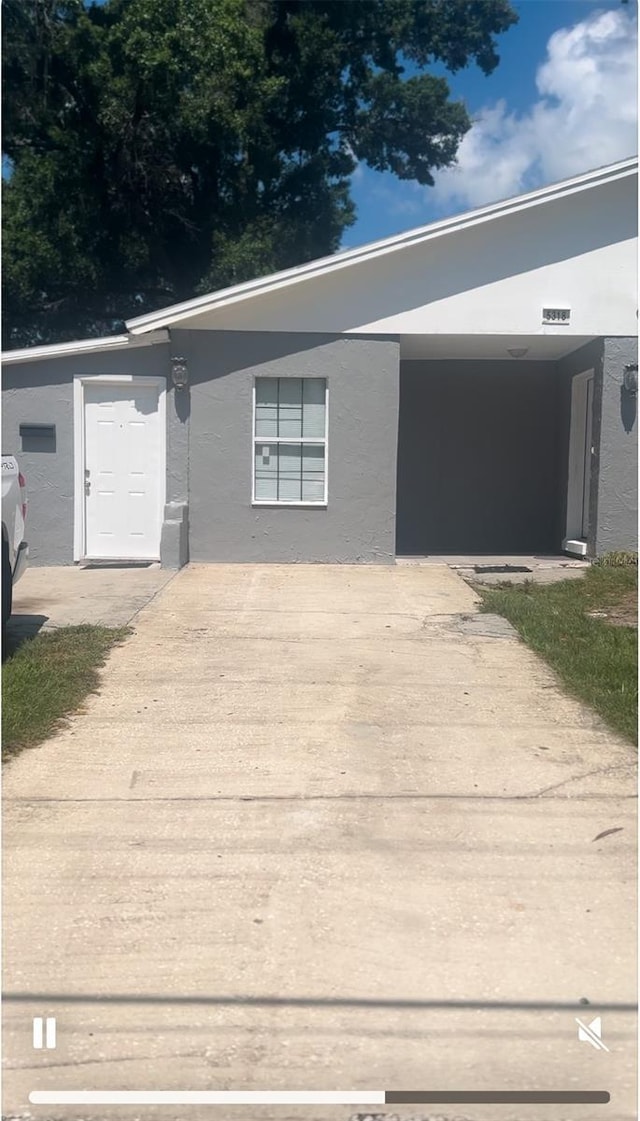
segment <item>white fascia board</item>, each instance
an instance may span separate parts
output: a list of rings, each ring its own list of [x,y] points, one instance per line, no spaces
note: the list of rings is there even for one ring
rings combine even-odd
[[[107,352],[124,348],[139,348],[169,341],[169,332],[164,330],[155,330],[140,337],[129,335],[116,335],[33,347],[3,352],[0,357],[3,366],[48,359],[101,352]]]
[[[173,326],[203,312],[211,311],[315,277],[324,275],[458,231],[492,221],[502,216],[511,214],[614,181],[637,173],[638,159],[634,157],[531,192],[414,229],[398,235],[306,263],[306,264],[224,289],[129,320],[126,325],[132,335],[141,335],[155,328]]]

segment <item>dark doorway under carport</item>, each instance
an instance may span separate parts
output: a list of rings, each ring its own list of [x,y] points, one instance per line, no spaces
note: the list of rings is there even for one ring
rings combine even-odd
[[[556,364],[552,362],[516,361],[402,361],[401,365],[397,491],[397,555],[543,553],[558,551],[558,506],[561,489],[558,471],[559,396]]]

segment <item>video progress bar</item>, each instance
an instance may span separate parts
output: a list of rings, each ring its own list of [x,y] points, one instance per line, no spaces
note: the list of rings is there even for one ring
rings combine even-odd
[[[265,1104],[278,1105],[320,1105],[324,1104],[368,1106],[373,1105],[400,1104],[605,1104],[611,1100],[608,1091],[384,1091],[380,1090],[342,1091],[262,1091],[255,1090],[195,1091],[68,1091],[44,1090],[30,1092],[29,1097],[30,1104],[55,1105],[179,1105],[202,1104],[247,1105]]]

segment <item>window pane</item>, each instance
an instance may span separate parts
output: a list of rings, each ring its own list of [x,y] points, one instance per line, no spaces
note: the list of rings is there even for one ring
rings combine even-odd
[[[278,479],[279,501],[300,501],[302,492],[301,481],[302,457],[302,445],[295,445],[279,444],[279,464]]]
[[[325,456],[324,447],[315,445],[303,445],[302,482],[302,501],[324,501]]]
[[[325,403],[326,381],[321,378],[306,378],[302,380],[303,392],[303,420],[302,437],[325,437]]]
[[[277,445],[268,445],[257,443],[255,447],[255,499],[277,501],[277,476],[278,466]]]
[[[256,378],[256,436],[277,436],[277,408],[278,378]]]
[[[302,378],[280,378],[279,383],[279,419],[278,436],[288,438],[295,437],[300,438],[302,434]]]
[[[255,446],[255,496],[257,500],[277,502],[320,502],[324,501],[325,453],[323,447],[315,445],[264,444],[260,442]]]
[[[319,378],[256,378],[256,421],[255,436],[262,437],[301,438],[305,436],[323,438],[325,434],[325,404],[326,380]]]
[[[326,380],[321,378],[257,378],[255,384],[256,416],[254,458],[254,494],[257,501],[276,502],[323,502],[325,497],[325,446],[300,442],[305,438],[323,439],[325,435],[326,405]],[[301,441],[291,443],[287,440]]]

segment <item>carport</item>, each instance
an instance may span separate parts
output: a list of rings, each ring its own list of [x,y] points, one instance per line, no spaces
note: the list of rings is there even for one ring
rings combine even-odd
[[[592,437],[594,372],[599,366],[603,340],[538,337],[452,337],[402,340],[401,349],[398,439],[396,550],[398,556],[468,554],[555,554],[572,542],[569,552],[585,553],[589,529],[595,441]],[[584,384],[589,392],[575,392]]]

